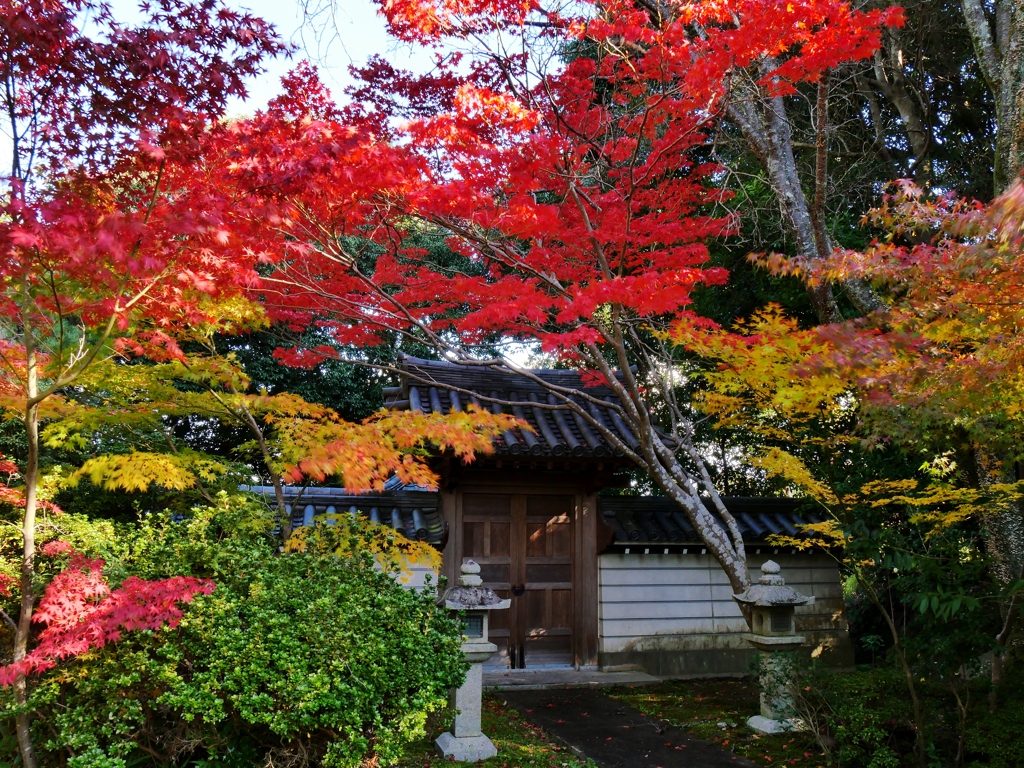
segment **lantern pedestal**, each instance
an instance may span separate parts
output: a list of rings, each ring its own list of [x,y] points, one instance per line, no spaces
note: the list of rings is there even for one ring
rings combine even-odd
[[[462,574],[458,586],[448,590],[443,599],[446,607],[454,611],[465,611],[466,629],[461,649],[470,665],[463,685],[451,692],[450,703],[457,713],[452,731],[443,733],[435,741],[436,751],[446,759],[462,762],[476,762],[495,756],[498,750],[481,729],[482,685],[482,665],[497,650],[497,646],[487,640],[487,611],[507,609],[511,600],[502,600],[492,591],[481,587],[480,566],[469,559],[461,567]]]
[[[761,654],[761,670],[759,678],[760,698],[760,714],[749,718],[747,723],[750,728],[760,733],[769,734],[806,730],[806,724],[800,719],[793,717],[795,710],[792,692],[793,671],[791,658],[780,652],[795,651],[801,646],[806,638],[799,636],[768,638],[748,633],[745,637]]]
[[[474,762],[487,759],[497,754],[497,749],[481,729],[482,671],[483,662],[497,650],[497,646],[488,642],[467,642],[462,645],[462,649],[471,665],[463,685],[451,693],[451,704],[457,713],[452,731],[443,733],[435,742],[437,752],[446,759],[464,762]]]

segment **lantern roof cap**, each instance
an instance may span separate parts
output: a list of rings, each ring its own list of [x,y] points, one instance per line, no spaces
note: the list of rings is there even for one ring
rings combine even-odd
[[[807,604],[811,598],[786,585],[781,573],[781,567],[772,560],[767,560],[761,567],[761,575],[757,583],[750,586],[742,594],[734,594],[733,598],[739,603],[761,607],[784,606],[794,606]]]
[[[503,599],[492,590],[482,586],[481,569],[480,565],[471,559],[466,559],[460,569],[461,573],[457,586],[448,589],[443,596],[443,601],[446,608],[450,610],[498,610],[510,608],[511,599]]]

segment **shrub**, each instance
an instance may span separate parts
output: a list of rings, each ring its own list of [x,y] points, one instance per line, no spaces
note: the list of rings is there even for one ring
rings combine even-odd
[[[65,663],[34,681],[32,703],[38,713],[35,725],[45,762],[77,768],[116,768],[141,762],[236,766],[317,764],[337,768],[395,761],[403,744],[422,735],[427,716],[446,706],[448,688],[460,684],[465,668],[460,649],[460,625],[435,605],[433,592],[405,590],[359,544],[360,531],[348,527],[350,557],[336,556],[337,547],[313,547],[280,556],[267,532],[269,521],[259,506],[224,497],[217,509],[200,509],[182,523],[157,514],[144,520],[106,553],[106,574],[112,583],[131,575],[150,579],[182,574],[213,579],[218,588],[189,605],[177,629],[125,634],[120,642]]]
[[[998,699],[999,703],[995,711],[990,711],[987,702],[987,696],[975,696],[971,719],[966,730],[964,763],[967,768],[1018,768],[1024,765],[1024,730],[1021,725],[1024,721],[1024,688],[1020,684],[1020,667],[1018,663],[1015,676],[1013,669],[1006,670],[1006,682],[1000,687]]]
[[[904,684],[897,669],[890,666],[844,673],[815,665],[799,674],[796,689],[796,707],[799,713],[813,728],[820,745],[832,764],[861,768],[895,768],[901,764],[900,755],[912,753],[913,737],[909,704],[901,694]]]
[[[830,764],[844,768],[892,768],[919,764],[914,755],[911,705],[900,670],[890,663],[874,668],[861,667],[852,672],[805,666],[797,675],[796,706],[800,716],[809,722]],[[1017,768],[1024,765],[1024,731],[1019,727],[1024,718],[1024,690],[1012,673],[998,691],[998,707],[990,710],[991,683],[981,674],[957,683],[957,693],[966,707],[966,714],[960,713],[948,679],[920,679],[918,688],[929,728],[927,761],[930,766],[961,766],[968,768]]]

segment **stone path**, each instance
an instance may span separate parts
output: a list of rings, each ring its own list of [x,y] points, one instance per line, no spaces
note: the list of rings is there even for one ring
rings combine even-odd
[[[495,694],[517,710],[528,720],[581,757],[591,759],[603,768],[757,768],[755,764],[650,716],[645,716],[637,710],[596,690],[576,689],[556,691],[502,691]]]
[[[533,690],[579,688],[597,688],[618,685],[646,685],[660,683],[663,679],[638,671],[616,672],[602,672],[590,670],[539,668],[516,670],[494,669],[485,667],[483,674],[483,687],[488,690],[500,691],[512,689],[521,690]]]

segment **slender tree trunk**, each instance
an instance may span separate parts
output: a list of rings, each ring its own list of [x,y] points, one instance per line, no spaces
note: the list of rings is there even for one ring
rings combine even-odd
[[[824,214],[815,215],[804,191],[794,152],[792,135],[785,102],[782,96],[769,97],[757,85],[749,85],[742,89],[741,98],[727,105],[726,114],[739,128],[751,149],[764,167],[769,183],[778,199],[784,224],[794,242],[798,255],[810,261],[826,257],[831,253],[833,246]],[[810,299],[818,320],[823,324],[840,322],[842,318],[831,284],[821,283],[808,289]],[[849,280],[842,285],[847,296],[860,312],[867,314],[883,306],[871,288],[864,280]],[[827,172],[827,142],[818,152],[819,168]],[[769,74],[775,66],[771,60],[762,63],[761,75]],[[827,133],[827,115],[823,110],[820,123],[824,138]],[[826,177],[815,190],[817,196],[819,189],[824,201]]]
[[[924,729],[925,724],[923,706],[917,691],[913,673],[906,656],[906,652],[900,639],[900,635],[891,612],[883,604],[873,586],[859,568],[855,568],[854,573],[857,580],[881,614],[889,629],[893,640],[893,650],[901,667],[911,700],[915,729],[915,751],[919,766],[926,768],[927,764],[927,750]]]
[[[992,509],[981,517],[981,531],[991,562],[990,571],[996,582],[1006,587],[1018,579],[1024,579],[1024,508],[1020,502],[1010,502],[1003,508]],[[1019,610],[1019,600],[1016,593],[1012,598],[999,604],[1002,626],[996,637],[991,674],[993,689],[990,694],[989,703],[991,709],[995,709],[998,702],[996,688],[1001,682],[1002,673]],[[968,475],[971,483],[982,490],[994,482],[1012,483],[1020,478],[1015,477],[1014,463],[1011,457],[1004,457],[1001,461],[990,452],[976,449],[971,450],[974,471]]]
[[[38,365],[30,323],[26,320],[25,340],[27,369],[27,395],[24,421],[28,445],[28,451],[25,475],[25,509],[22,528],[23,542],[23,555],[20,580],[21,598],[20,612],[15,638],[13,658],[14,663],[22,661],[27,654],[35,598],[34,589],[35,530],[36,520],[39,454],[38,403],[34,401],[38,394]],[[22,761],[24,768],[36,768],[36,759],[30,729],[30,715],[26,710],[16,716],[16,730]],[[25,675],[18,675],[14,685],[15,699],[19,707],[26,707],[28,702],[27,681]]]
[[[288,512],[283,490],[280,474],[273,469],[273,457],[267,444],[264,432],[250,410],[242,403],[240,408],[244,421],[256,439],[261,452],[261,456],[270,475],[275,494],[275,498],[280,519],[280,527],[282,540],[286,542],[292,531],[291,516]]]
[[[921,186],[927,188],[931,181],[931,171],[930,152],[932,141],[931,129],[926,118],[927,103],[923,103],[912,94],[913,88],[906,78],[906,68],[901,55],[903,46],[898,30],[889,29],[884,32],[883,47],[875,53],[872,69],[875,78],[869,84],[879,91],[897,111],[913,155],[912,177]]]
[[[827,255],[831,250],[831,244],[823,220],[817,226],[803,190],[793,150],[792,136],[784,101],[781,96],[768,97],[763,111],[766,130],[764,136],[767,149],[765,164],[771,183],[778,197],[782,213],[800,254],[812,260]],[[810,298],[819,321],[824,324],[835,323],[843,320],[833,293],[831,284],[823,283],[809,289]]]
[[[288,512],[280,474],[274,469],[273,458],[266,440],[264,431],[244,401],[240,401],[239,406],[235,407],[223,399],[217,390],[212,386],[208,386],[208,390],[213,396],[232,417],[239,420],[256,438],[263,460],[271,479],[275,494],[275,501],[279,515],[282,539],[286,542],[292,531],[291,518]],[[235,396],[239,394],[233,386],[228,386],[229,391]],[[216,352],[211,347],[211,352]]]
[[[1009,640],[1013,633],[1020,610],[1020,595],[1019,590],[1011,599],[1005,609],[1002,628],[996,637],[996,647],[993,657],[991,676],[992,688],[989,698],[990,711],[996,711],[998,703],[998,688],[1002,682],[1002,675],[1003,667],[1007,660]],[[1022,564],[1020,572],[1017,576],[1019,580],[1024,581],[1024,564]]]

